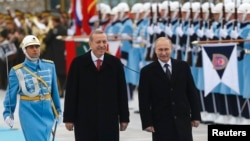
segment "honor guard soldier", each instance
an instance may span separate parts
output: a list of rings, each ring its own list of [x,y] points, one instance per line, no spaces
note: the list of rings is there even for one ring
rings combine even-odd
[[[131,15],[134,25],[133,38],[132,43],[132,47],[129,51],[128,61],[128,65],[127,66],[132,70],[128,72],[130,77],[129,76],[128,82],[130,86],[130,88],[132,87],[136,88],[138,86],[139,80],[139,73],[142,66],[146,65],[146,61],[144,56],[145,52],[145,47],[148,43],[147,36],[148,38],[147,30],[146,30],[148,26],[147,22],[144,22],[143,17],[144,17],[143,4],[141,3],[136,3],[132,6],[131,11]],[[134,89],[130,89],[130,98],[132,101],[133,97]]]
[[[119,31],[119,36],[120,34],[122,39],[121,52],[121,59],[125,67],[125,75],[127,84],[129,88],[129,91],[133,91],[135,88],[135,86],[131,84],[128,83],[128,81],[131,76],[129,76],[129,72],[131,71],[127,66],[128,59],[130,54],[129,53],[129,52],[132,48],[132,40],[131,42],[133,31],[133,23],[130,17],[129,18],[130,9],[127,3],[123,2],[122,2],[117,5],[118,9],[118,13],[119,19],[122,25],[122,29],[121,27]]]
[[[27,35],[23,40],[20,45],[26,57],[24,62],[11,68],[8,79],[9,79],[9,83],[6,92],[3,104],[4,109],[3,114],[6,124],[12,128],[14,123],[14,114],[18,99],[18,95],[20,96],[19,107],[19,117],[22,130],[26,141],[33,141],[34,139],[37,141],[49,141],[54,123],[54,121],[61,122],[62,118],[61,114],[62,112],[60,104],[60,99],[57,84],[57,78],[56,73],[55,66],[53,62],[49,60],[40,59],[40,42],[35,35]]]
[[[243,100],[244,102],[241,101],[242,103],[247,102],[247,103],[243,108],[242,116],[241,119],[241,123],[247,123],[249,126],[250,122],[250,112],[249,114],[250,108],[250,102],[249,97],[250,99],[250,92],[249,94],[250,89],[249,84],[250,84],[250,80],[244,78],[249,78],[250,76],[250,70],[249,72],[250,67],[249,65],[250,57],[249,52],[250,54],[250,42],[244,42],[243,45],[243,49],[240,54],[242,55],[242,61],[241,59],[239,63],[242,65],[242,73],[239,73],[239,80],[243,80],[239,82],[241,82],[244,84],[240,85],[240,89],[242,89],[242,94]],[[250,37],[250,8],[249,10],[250,4],[250,0],[243,0],[244,4],[243,2],[238,8],[238,12],[239,16],[238,17],[241,22],[240,31],[240,37],[244,39],[249,39]]]

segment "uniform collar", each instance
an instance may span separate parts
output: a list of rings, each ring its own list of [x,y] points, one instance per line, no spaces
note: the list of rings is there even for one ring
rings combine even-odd
[[[31,61],[26,58],[24,62],[24,65],[28,67],[33,70],[41,69],[41,60],[39,59],[38,58],[37,63],[35,63]]]

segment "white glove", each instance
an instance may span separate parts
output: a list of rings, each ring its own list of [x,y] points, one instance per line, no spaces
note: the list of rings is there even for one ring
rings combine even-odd
[[[226,38],[228,34],[227,31],[226,27],[224,27],[220,29],[220,37],[225,38]]]
[[[176,51],[181,50],[181,49],[180,45],[175,45],[174,48]]]
[[[121,35],[122,39],[131,39],[131,37],[126,33],[122,33]]]
[[[198,29],[197,32],[198,37],[201,38],[204,36],[204,29],[202,28],[203,29]]]
[[[139,36],[138,38],[137,36],[136,42],[142,42],[143,40],[141,36]]]
[[[170,25],[168,26],[166,26],[165,29],[165,33],[170,37],[172,37],[173,33],[172,30],[172,26]]]
[[[63,119],[63,117],[61,113],[60,115],[59,113],[58,118],[56,118],[57,123],[58,125],[62,123]]]
[[[12,128],[14,124],[14,119],[9,116],[8,115],[5,119],[5,123]]]
[[[154,33],[153,26],[152,25],[148,27],[147,26],[147,30],[148,34],[153,35]]]
[[[231,38],[236,39],[237,39],[239,35],[237,31],[235,29],[231,31],[230,36]]]
[[[148,48],[152,46],[152,44],[148,41],[145,42],[146,48]]]
[[[154,28],[155,33],[160,34],[162,31],[159,25],[155,25]]]
[[[188,33],[191,37],[194,33],[194,29],[192,24],[191,27],[188,28]]]
[[[184,34],[181,26],[179,26],[176,28],[177,36],[178,34],[181,38],[183,35]]]
[[[208,29],[206,30],[206,34],[207,38],[212,39],[213,39],[214,35],[214,33],[211,27],[210,29]]]

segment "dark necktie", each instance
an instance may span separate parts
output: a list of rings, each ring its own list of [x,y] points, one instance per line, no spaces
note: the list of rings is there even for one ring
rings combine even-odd
[[[96,65],[98,72],[100,70],[101,66],[101,64],[102,60],[100,59],[98,59],[97,62],[97,67]]]
[[[169,67],[169,64],[165,64],[164,67],[166,68],[166,72],[165,72],[169,80],[171,79],[171,73],[168,67]]]

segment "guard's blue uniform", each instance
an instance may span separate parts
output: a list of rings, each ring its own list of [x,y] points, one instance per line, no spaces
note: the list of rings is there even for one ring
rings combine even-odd
[[[134,28],[133,37],[133,46],[129,51],[128,62],[127,66],[131,69],[128,73],[129,78],[128,79],[128,83],[135,85],[133,86],[138,86],[139,80],[139,73],[141,68],[146,65],[145,54],[145,47],[146,43],[144,42],[147,38],[148,36],[146,28],[148,25],[147,21],[141,20],[136,23],[136,27]],[[138,40],[139,37],[143,38],[141,39],[143,40]]]
[[[42,99],[42,96],[46,97],[51,90],[51,95],[56,109],[58,113],[61,113],[60,99],[58,90],[56,74],[55,70],[55,66],[53,62],[48,60],[38,60],[38,63],[34,63],[26,59],[23,63],[11,68],[9,75],[9,83],[4,101],[4,113],[3,111],[4,120],[8,116],[12,115],[15,111],[17,100],[17,95],[20,94],[19,111],[19,117],[24,136],[26,141],[49,141],[51,135],[53,124],[55,120],[54,110],[53,112],[51,98],[46,98]],[[46,87],[27,71],[23,68],[26,67],[32,72],[43,79],[47,83],[49,90]],[[41,100],[25,100],[20,97],[32,98],[41,96]]]

